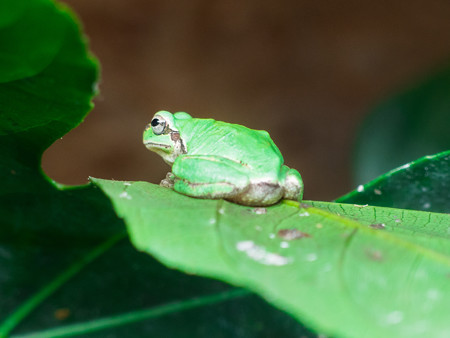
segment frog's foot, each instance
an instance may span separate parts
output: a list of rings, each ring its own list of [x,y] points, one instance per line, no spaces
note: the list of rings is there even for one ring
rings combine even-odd
[[[281,180],[284,191],[283,198],[286,199],[298,201],[302,201],[303,193],[304,188],[303,183],[301,176],[297,170],[288,167],[283,164],[282,171],[282,175]]]
[[[161,180],[160,185],[160,186],[165,187],[171,189],[175,188],[174,187],[175,176],[172,172],[168,172],[163,180]]]

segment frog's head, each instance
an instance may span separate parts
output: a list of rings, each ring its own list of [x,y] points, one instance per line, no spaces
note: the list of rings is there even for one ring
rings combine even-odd
[[[192,118],[189,114],[182,112],[172,114],[167,111],[159,111],[154,116],[149,124],[145,128],[143,136],[143,143],[148,149],[157,153],[163,158],[165,162],[171,165],[179,155],[187,153],[186,145],[180,134],[178,123],[180,120],[184,120]]]

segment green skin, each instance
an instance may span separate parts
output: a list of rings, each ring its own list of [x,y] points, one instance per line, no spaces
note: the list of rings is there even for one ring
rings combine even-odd
[[[143,142],[148,149],[157,153],[172,167],[172,172],[168,173],[165,179],[161,181],[161,185],[172,188],[179,193],[198,198],[219,199],[224,199],[244,205],[253,206],[267,206],[276,203],[282,198],[292,200],[301,201],[303,193],[303,183],[299,172],[284,165],[282,155],[266,131],[253,130],[240,125],[227,123],[210,119],[201,119],[193,118],[188,114],[183,112],[172,114],[166,111],[157,112],[151,122],[146,128],[143,135]]]

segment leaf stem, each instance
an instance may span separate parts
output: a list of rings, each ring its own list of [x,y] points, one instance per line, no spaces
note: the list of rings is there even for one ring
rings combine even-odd
[[[83,257],[71,265],[65,270],[57,276],[49,283],[38,291],[21,305],[8,317],[0,325],[0,338],[7,337],[10,332],[27,316],[39,305],[47,298],[85,267],[87,265],[104,253],[120,240],[126,237],[126,232],[122,232],[105,241],[91,251]]]
[[[107,329],[143,320],[162,316],[170,313],[193,309],[199,307],[206,306],[251,294],[247,289],[232,289],[220,293],[199,297],[146,309],[131,312],[114,316],[107,317],[85,322],[56,328],[33,333],[21,335],[16,335],[10,338],[34,338],[43,337],[47,338],[58,337],[65,337],[90,333],[98,330]]]

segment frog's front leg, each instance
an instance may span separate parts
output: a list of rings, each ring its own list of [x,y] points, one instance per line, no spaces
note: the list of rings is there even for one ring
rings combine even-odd
[[[211,155],[182,155],[177,158],[172,167],[172,171],[174,175],[174,190],[178,192],[192,197],[203,198],[217,199],[221,198],[228,199],[239,194],[248,186],[249,180],[246,174],[242,169],[242,164],[236,162],[219,156]]]

